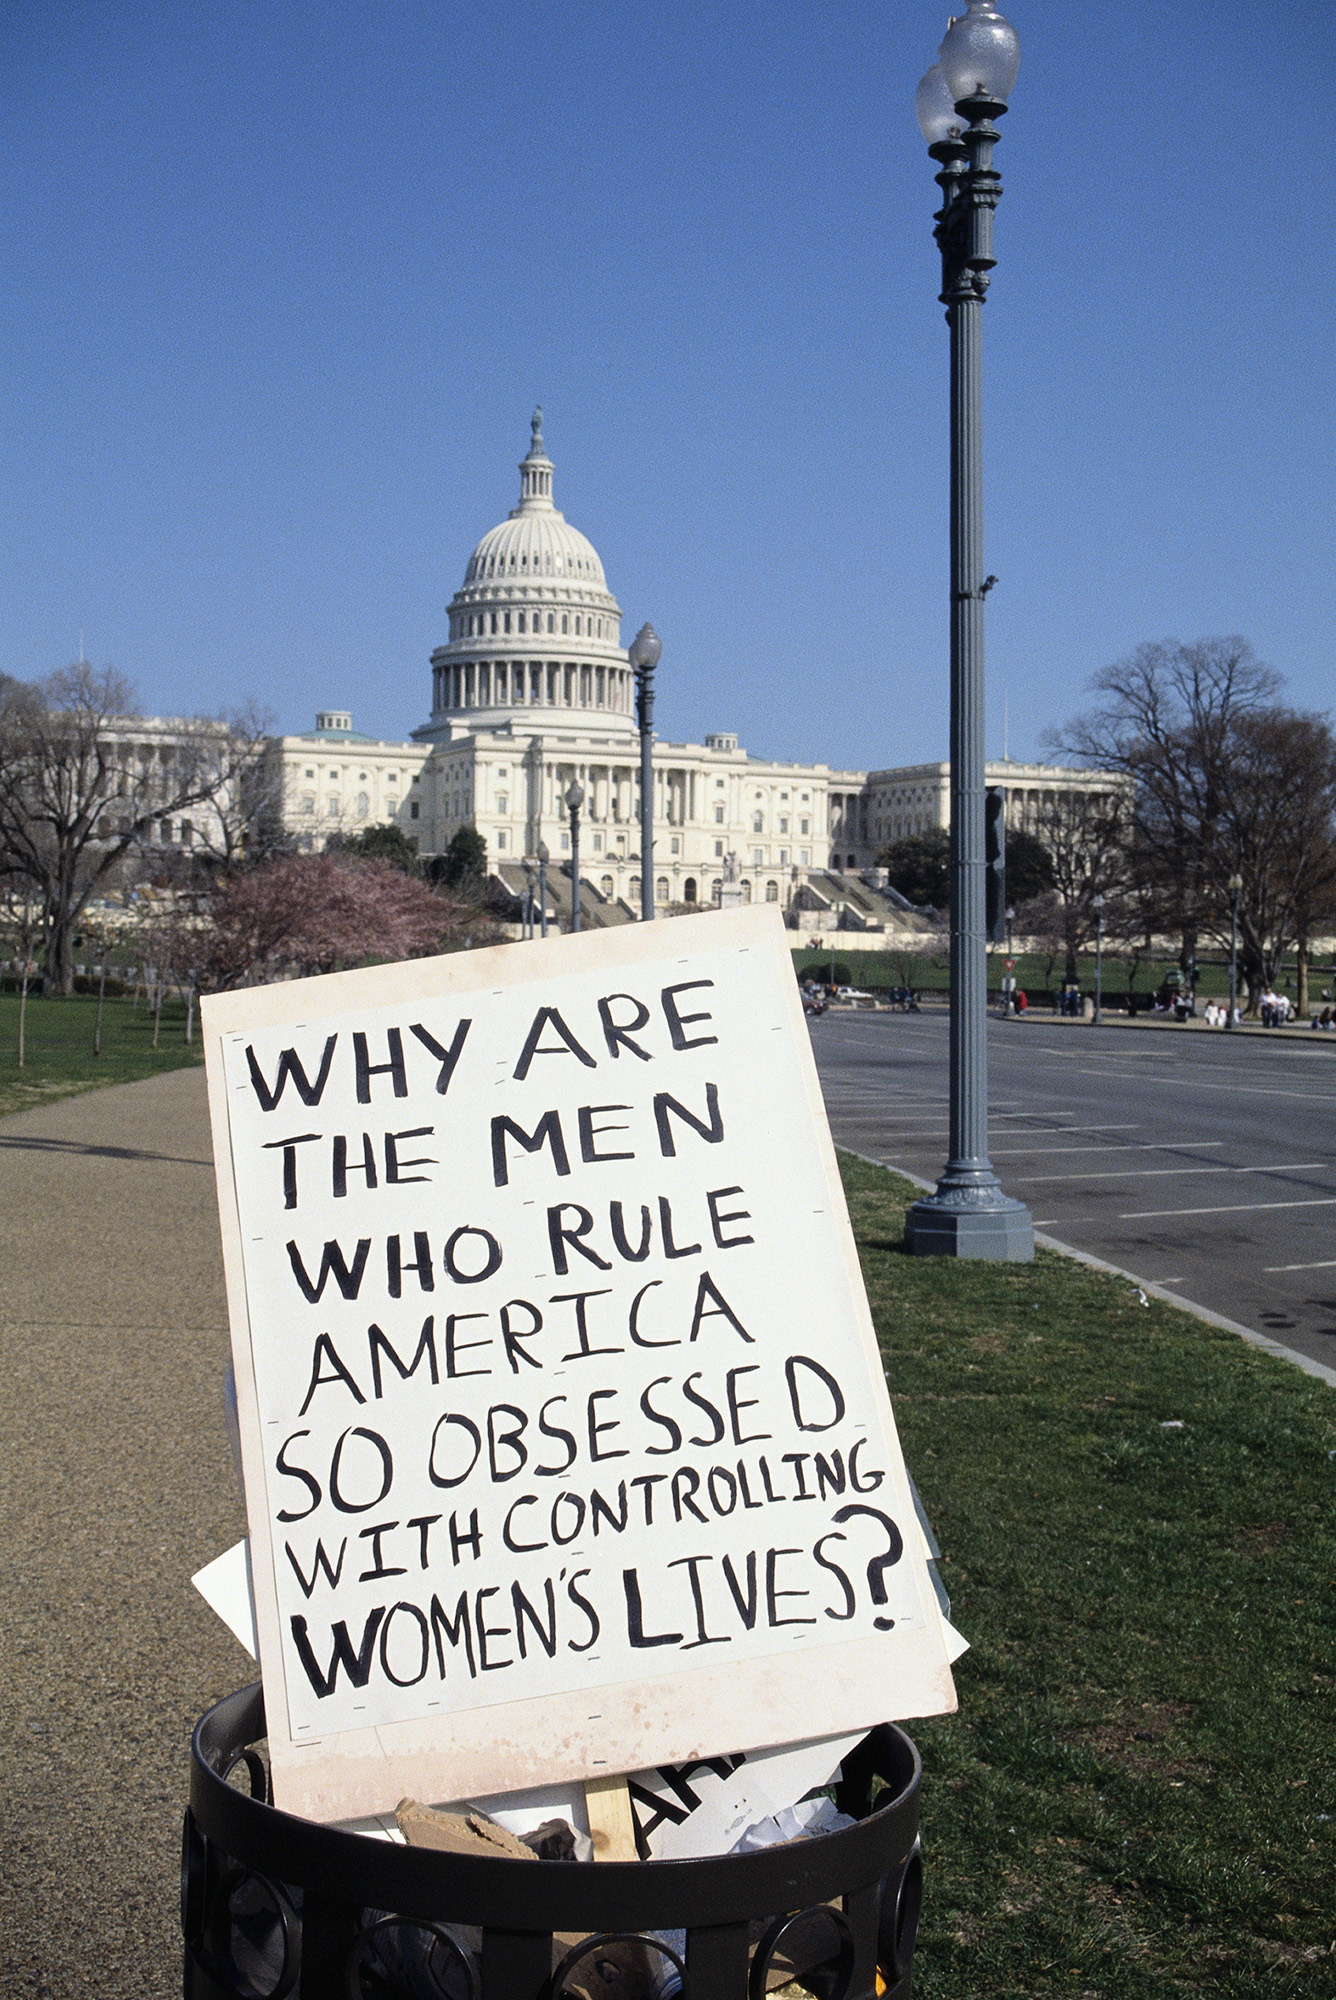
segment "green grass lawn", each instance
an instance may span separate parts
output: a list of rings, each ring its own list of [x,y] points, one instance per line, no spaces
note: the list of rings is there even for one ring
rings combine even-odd
[[[849,1200],[905,1453],[942,1546],[954,1618],[972,1646],[957,1667],[958,1716],[909,1725],[924,1759],[925,1914],[914,1974],[918,2000],[1032,1996],[1330,1996],[1336,1992],[1336,1535],[1336,1390],[1167,1305],[1140,1306],[1136,1286],[1042,1251],[1030,1267],[911,1259],[900,1250],[903,1208],[917,1191],[883,1170],[843,1158]]]
[[[29,992],[25,1018],[25,1063],[18,1068],[19,996],[0,993],[0,1116],[105,1084],[133,1081],[203,1059],[197,1012],[190,1045],[185,1042],[185,1008],[176,997],[163,1003],[157,1050],[152,1047],[154,1028],[152,1009],[127,999],[106,999],[103,1010],[101,1056],[93,1055],[97,1002],[95,997],[45,998]]]

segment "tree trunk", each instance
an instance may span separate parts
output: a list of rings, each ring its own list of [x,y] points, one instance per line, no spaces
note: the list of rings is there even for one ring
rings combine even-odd
[[[47,927],[45,965],[43,975],[43,993],[48,996],[57,995],[67,997],[73,994],[74,986],[73,948],[75,921],[71,914],[53,915]]]
[[[1185,929],[1182,937],[1179,963],[1185,985],[1193,982],[1196,958],[1197,933],[1194,929]]]
[[[1309,963],[1309,944],[1306,936],[1301,936],[1296,942],[1296,1015],[1300,1018],[1307,1018],[1309,1011],[1308,985]]]
[[[1246,1003],[1243,1010],[1249,1016],[1254,1018],[1259,1014],[1261,993],[1268,980],[1267,970],[1263,957],[1259,954],[1241,952],[1239,964],[1240,973],[1246,990]]]

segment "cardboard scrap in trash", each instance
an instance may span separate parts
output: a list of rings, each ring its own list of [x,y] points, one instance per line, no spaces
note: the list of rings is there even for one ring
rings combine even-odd
[[[453,1812],[422,1804],[406,1797],[396,1806],[395,1817],[407,1844],[458,1854],[486,1854],[494,1857],[503,1856],[532,1862],[537,1858],[533,1850],[513,1834],[476,1810]]]

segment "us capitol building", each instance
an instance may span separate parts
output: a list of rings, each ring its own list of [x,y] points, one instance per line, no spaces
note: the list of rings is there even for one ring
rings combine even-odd
[[[488,871],[515,897],[524,894],[524,862],[547,843],[549,906],[558,917],[570,913],[569,821],[562,797],[574,779],[586,794],[580,825],[582,923],[595,926],[631,920],[640,909],[639,747],[633,670],[621,641],[621,614],[594,546],[557,510],[539,410],[534,415],[518,505],[477,543],[449,608],[448,637],[431,654],[431,713],[406,742],[384,742],[355,734],[351,710],[324,709],[310,734],[282,737],[272,746],[282,762],[284,822],[300,847],[315,852],[334,834],[390,821],[399,823],[424,856],[441,855],[461,826],[472,825],[486,842]],[[654,901],[663,908],[719,904],[725,879],[736,880],[742,900],[777,903],[803,928],[881,928],[894,915],[874,876],[877,855],[888,839],[949,823],[949,767],[944,763],[870,772],[753,758],[730,732],[719,731],[697,745],[654,741]],[[1088,773],[1006,763],[989,766],[988,783],[1008,786],[1008,821],[1031,824],[1046,792],[1107,788],[1108,781]]]

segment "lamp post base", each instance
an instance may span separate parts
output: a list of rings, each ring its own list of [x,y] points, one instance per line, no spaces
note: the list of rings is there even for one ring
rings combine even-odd
[[[1034,1258],[1033,1223],[1025,1204],[990,1190],[957,1190],[928,1196],[913,1204],[906,1215],[905,1246],[914,1256],[942,1256],[982,1260],[1028,1262]]]

